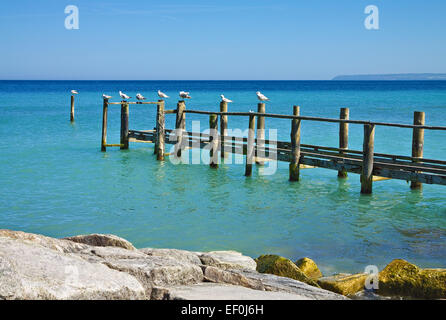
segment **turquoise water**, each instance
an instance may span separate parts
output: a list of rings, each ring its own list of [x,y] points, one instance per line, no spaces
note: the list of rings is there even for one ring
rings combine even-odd
[[[217,110],[221,92],[234,101],[229,111],[256,110],[255,91],[260,90],[272,100],[267,103],[267,112],[290,114],[294,103],[300,105],[302,115],[338,118],[340,107],[349,107],[351,119],[412,123],[413,110],[425,111],[427,124],[446,126],[446,82],[382,82],[178,81],[160,82],[154,81],[16,82],[0,81],[0,227],[60,237],[88,233],[112,233],[128,239],[138,247],[168,247],[202,251],[232,249],[254,257],[267,253],[275,253],[294,259],[308,255],[317,262],[324,273],[361,271],[370,263],[382,268],[394,258],[404,258],[423,267],[446,267],[446,187],[425,185],[423,191],[411,191],[405,181],[394,180],[375,182],[373,196],[360,196],[359,175],[351,174],[347,180],[337,180],[335,171],[320,169],[302,170],[302,180],[297,183],[289,183],[287,164],[281,162],[275,175],[261,176],[255,166],[251,178],[244,178],[244,164],[222,164],[218,170],[212,170],[206,165],[175,165],[170,162],[156,162],[151,144],[132,144],[127,152],[112,147],[105,153],[100,152],[102,109],[102,93],[112,94],[118,102],[117,91],[121,90],[133,96],[139,91],[151,100],[157,100],[155,93],[158,88],[170,95],[166,108],[173,109],[177,101],[177,91],[190,91],[192,99],[186,103],[188,109]],[[411,155],[411,129],[377,127],[375,152],[389,152]],[[302,126],[302,142],[336,147],[338,141],[338,128],[336,124],[304,122]],[[152,129],[155,124],[155,106],[130,106],[130,129]],[[426,132],[425,157],[446,159],[446,132]],[[108,143],[119,143],[119,106],[109,108]],[[290,127],[287,120],[267,119],[267,128],[278,128],[279,139],[288,140]],[[350,125],[350,148],[362,149],[362,126]],[[76,120],[74,124],[69,123],[70,89],[77,89],[80,93],[76,98]],[[246,129],[247,119],[231,117],[229,127]],[[187,114],[188,128],[192,119],[200,120],[203,128],[208,126],[208,117]],[[167,117],[167,127],[173,128],[174,115]]]

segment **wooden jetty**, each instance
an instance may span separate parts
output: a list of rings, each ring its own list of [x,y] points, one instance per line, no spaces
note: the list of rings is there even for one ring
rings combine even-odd
[[[304,116],[299,115],[299,106],[294,106],[292,115],[265,113],[265,103],[258,103],[258,112],[228,112],[228,106],[224,101],[220,105],[220,112],[193,110],[188,110],[184,101],[180,99],[176,109],[165,110],[165,101],[161,100],[154,102],[110,102],[104,98],[103,105],[102,138],[101,150],[105,152],[107,147],[120,147],[120,149],[129,149],[129,142],[154,143],[157,160],[165,160],[165,144],[175,144],[174,156],[179,157],[185,148],[206,148],[210,150],[210,168],[218,168],[219,157],[225,157],[229,153],[245,155],[245,176],[251,176],[253,163],[261,165],[266,161],[275,160],[289,162],[289,181],[299,181],[301,168],[316,167],[337,170],[339,179],[346,178],[348,173],[360,174],[361,194],[371,194],[374,181],[393,179],[411,181],[411,189],[421,189],[423,184],[433,184],[446,185],[446,161],[423,158],[424,130],[439,130],[446,131],[446,127],[425,125],[425,112],[414,112],[414,124],[386,123],[349,119],[349,108],[341,108],[339,119]],[[412,129],[412,156],[378,153],[374,152],[375,126],[382,126]],[[301,144],[301,121],[315,121],[339,124],[339,146],[335,147]],[[134,104],[149,105],[157,105],[156,126],[154,130],[129,130],[129,106]],[[265,138],[265,118],[275,118],[291,121],[290,141],[271,141]],[[121,105],[121,132],[119,144],[107,144],[107,111],[109,105]],[[210,134],[186,131],[186,117],[187,113],[209,116]],[[247,137],[227,136],[228,117],[248,117],[247,125],[249,129]],[[353,150],[348,148],[348,132],[349,124],[362,125],[364,129],[363,150]],[[165,129],[165,116],[171,114],[176,114],[175,129]],[[168,139],[172,133],[176,139]],[[257,119],[257,132],[254,130]]]

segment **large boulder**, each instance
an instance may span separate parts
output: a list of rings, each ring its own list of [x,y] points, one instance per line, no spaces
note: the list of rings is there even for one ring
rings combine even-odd
[[[365,281],[368,275],[366,274],[353,274],[355,275],[347,274],[338,274],[330,277],[325,277],[318,279],[318,283],[320,287],[330,291],[338,293],[346,296],[355,294],[360,291],[364,290]]]
[[[296,266],[311,279],[316,280],[322,277],[322,274],[315,262],[311,259],[306,257],[300,259],[295,262]]]
[[[0,237],[0,299],[125,299],[143,299],[147,298],[144,288],[133,276],[111,269],[100,263],[90,263],[79,257],[72,254],[63,252],[40,245],[42,239],[37,239],[37,243],[33,244],[29,237],[25,240],[13,238]]]
[[[256,263],[251,257],[245,256],[238,252],[234,251],[213,251],[200,254],[200,259],[203,265],[212,266],[217,267],[223,269],[233,269],[252,270],[256,270]]]
[[[286,258],[276,255],[262,255],[255,260],[257,264],[256,270],[261,273],[266,273],[273,274],[279,276],[291,278],[314,286],[319,287],[315,281],[311,279],[303,272],[290,260]]]
[[[265,291],[273,291],[286,292],[303,296],[313,300],[346,300],[347,298],[339,294],[309,285],[300,281],[285,277],[253,271],[247,270],[231,270],[231,272],[238,273],[251,280],[256,280],[261,282]]]
[[[139,251],[149,256],[164,257],[172,259],[185,263],[189,263],[198,265],[202,264],[198,254],[188,251],[184,250],[172,249],[164,249],[146,248],[142,248],[144,249],[139,249]]]
[[[104,247],[108,246],[113,247],[120,247],[129,250],[136,250],[136,248],[128,241],[124,239],[114,235],[106,234],[89,234],[87,235],[80,235],[69,237],[63,238],[63,240],[67,240],[92,246],[97,246]]]
[[[264,287],[261,281],[257,279],[253,279],[245,277],[244,275],[230,270],[224,270],[216,267],[208,266],[203,266],[204,280],[210,282],[219,283],[223,283],[241,286],[253,289],[260,290],[264,290]]]
[[[132,275],[145,287],[148,296],[151,296],[151,291],[154,286],[179,285],[185,285],[197,283],[203,281],[203,273],[200,266],[191,263],[179,261],[173,258],[158,256],[151,256],[139,251],[132,251],[117,247],[92,247],[79,253],[82,258],[91,262],[100,262],[112,269]]]
[[[391,296],[404,296],[428,299],[446,298],[446,269],[422,269],[413,264],[401,259],[396,259],[386,266],[379,274],[379,286],[378,293],[382,295]]]

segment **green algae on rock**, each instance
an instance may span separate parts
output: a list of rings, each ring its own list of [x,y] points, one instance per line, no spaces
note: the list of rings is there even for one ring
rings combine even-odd
[[[320,278],[317,282],[321,288],[337,293],[341,294],[346,296],[354,294],[364,289],[365,281],[367,277],[367,274],[353,274],[355,275],[347,274],[338,274],[333,276]]]
[[[261,273],[267,273],[290,278],[303,282],[316,287],[319,287],[319,285],[302,271],[290,260],[286,258],[276,255],[262,255],[255,259],[257,266],[257,271]]]
[[[379,274],[379,286],[378,293],[382,295],[393,296],[402,296],[427,299],[446,298],[446,269],[422,269],[413,264],[401,259],[395,259],[384,268]]]
[[[310,278],[314,280],[316,280],[322,277],[323,276],[317,265],[312,259],[305,257],[300,259],[295,262],[296,266]]]

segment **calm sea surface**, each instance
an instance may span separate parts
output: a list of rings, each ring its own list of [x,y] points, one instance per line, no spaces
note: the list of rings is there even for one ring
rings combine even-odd
[[[112,233],[128,239],[138,247],[167,247],[201,251],[233,249],[254,257],[267,253],[276,253],[294,259],[306,256],[313,258],[325,273],[362,271],[370,263],[382,268],[394,258],[404,258],[423,267],[446,267],[446,187],[425,185],[422,192],[411,191],[405,181],[394,180],[375,182],[373,196],[360,196],[359,175],[350,174],[348,180],[338,180],[334,171],[321,169],[301,170],[302,180],[296,184],[288,182],[287,163],[280,163],[277,172],[270,176],[261,176],[255,166],[252,178],[244,178],[244,164],[222,164],[218,170],[212,170],[206,165],[175,165],[168,161],[162,163],[155,161],[152,144],[132,144],[127,152],[112,147],[105,153],[100,152],[102,109],[102,93],[111,94],[114,101],[120,101],[117,92],[121,90],[132,96],[139,92],[155,102],[156,90],[160,89],[169,95],[166,108],[172,109],[176,106],[178,90],[190,91],[192,99],[186,103],[188,109],[217,110],[221,93],[235,101],[229,107],[230,111],[256,110],[256,91],[260,90],[272,100],[267,103],[267,112],[291,114],[293,104],[300,105],[302,115],[338,118],[340,107],[349,107],[351,119],[412,123],[414,111],[425,111],[427,124],[446,126],[446,82],[218,81],[0,81],[0,227],[60,237],[88,233]],[[411,129],[376,127],[375,151],[411,155]],[[338,125],[333,123],[304,122],[302,126],[302,143],[338,146]],[[130,105],[130,129],[152,129],[155,124],[155,106]],[[425,132],[425,157],[446,160],[446,132]],[[108,143],[119,143],[119,106],[111,107],[109,113]],[[278,128],[279,139],[289,140],[290,121],[278,119],[266,119],[266,128]],[[362,126],[350,125],[350,148],[362,149]],[[69,122],[70,89],[77,89],[75,124]],[[247,128],[247,118],[229,117],[230,128]],[[191,119],[201,120],[202,128],[208,128],[208,117],[187,115],[189,128]],[[167,117],[167,127],[172,129],[174,116]]]

